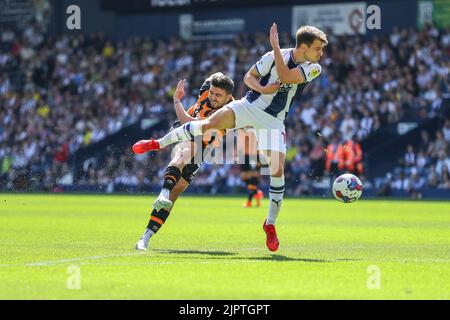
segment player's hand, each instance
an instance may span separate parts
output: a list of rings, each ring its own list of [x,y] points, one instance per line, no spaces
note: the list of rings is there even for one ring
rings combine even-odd
[[[278,91],[280,87],[280,83],[278,82],[270,84],[269,84],[261,88],[260,93],[263,94],[272,94],[278,92]]]
[[[180,101],[183,97],[185,92],[184,89],[185,83],[185,79],[178,81],[177,87],[173,95],[174,102]]]
[[[270,42],[273,49],[279,48],[280,47],[279,42],[278,32],[276,23],[273,23],[273,24],[270,29]]]

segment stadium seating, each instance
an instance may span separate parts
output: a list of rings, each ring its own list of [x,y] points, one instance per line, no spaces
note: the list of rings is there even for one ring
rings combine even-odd
[[[10,27],[0,31],[0,186],[3,190],[64,191],[149,191],[159,185],[164,167],[168,162],[169,150],[155,155],[132,156],[128,147],[111,141],[82,162],[77,162],[77,155],[90,146],[100,146],[101,142],[146,119],[154,119],[160,125],[147,131],[149,135],[158,136],[165,132],[175,118],[171,96],[178,79],[188,78],[187,95],[183,102],[186,107],[194,103],[199,86],[210,73],[221,71],[231,76],[236,82],[235,97],[244,96],[246,89],[242,79],[244,74],[270,46],[265,35],[239,35],[233,40],[214,47],[211,42],[191,43],[176,38],[159,40],[144,38],[136,38],[114,43],[101,34],[83,35],[61,35],[55,38],[46,37],[37,24],[31,24],[21,32]],[[286,175],[289,195],[311,195],[309,186],[320,187],[328,180],[328,173],[324,171],[325,152],[321,153],[332,137],[339,135],[343,143],[354,136],[363,143],[379,131],[403,121],[421,121],[442,116],[441,107],[444,97],[449,91],[449,72],[450,30],[439,30],[430,25],[422,30],[397,29],[388,37],[332,36],[322,61],[323,75],[309,86],[301,97],[295,101],[287,120],[288,160]],[[427,188],[450,189],[448,174],[444,167],[449,165],[450,124],[448,120],[414,152],[415,159],[420,151],[425,164],[418,168],[416,163],[403,163],[401,171],[410,179],[415,172]],[[191,191],[230,192],[240,190],[239,167],[231,165],[225,168],[221,166],[205,166],[193,184]],[[363,178],[365,184],[381,190],[390,179],[395,183],[400,171],[396,168],[390,177],[372,177],[369,170]],[[282,47],[293,43],[288,34],[281,34]],[[227,188],[212,188],[219,180]]]

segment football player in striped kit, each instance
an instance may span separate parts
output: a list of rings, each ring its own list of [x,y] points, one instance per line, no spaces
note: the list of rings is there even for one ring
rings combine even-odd
[[[266,235],[266,244],[269,250],[276,251],[279,246],[279,242],[275,227],[275,223],[279,213],[285,189],[284,170],[286,147],[286,136],[284,122],[295,96],[301,93],[305,86],[321,74],[321,66],[317,63],[323,54],[323,48],[328,42],[326,34],[318,28],[311,26],[301,26],[296,33],[296,48],[280,49],[277,26],[274,22],[270,30],[270,42],[273,50],[265,54],[244,76],[244,82],[251,89],[242,99],[233,101],[208,118],[200,121],[189,122],[170,132],[162,138],[157,140],[142,140],[136,143],[141,149],[146,151],[162,149],[173,143],[180,141],[189,140],[213,129],[224,129],[243,128],[249,126],[255,129],[258,139],[258,148],[266,157],[269,164],[270,184],[269,193],[270,203],[268,216],[262,225]]]
[[[164,224],[170,213],[174,203],[177,199],[187,188],[198,171],[201,164],[202,155],[198,156],[199,152],[203,153],[207,147],[217,142],[225,134],[225,130],[218,130],[215,135],[209,137],[205,136],[199,141],[185,141],[175,146],[172,159],[165,171],[163,185],[160,194],[153,204],[153,208],[150,219],[144,233],[136,245],[136,250],[146,250],[150,239],[161,227]],[[185,80],[180,80],[173,95],[174,105],[178,120],[174,123],[173,127],[177,127],[187,122],[201,119],[205,119],[233,100],[232,94],[234,87],[232,79],[219,72],[212,75],[205,81],[200,89],[199,95],[195,104],[185,111],[181,101],[184,95]],[[133,148],[133,152],[138,154],[146,151],[136,144]]]

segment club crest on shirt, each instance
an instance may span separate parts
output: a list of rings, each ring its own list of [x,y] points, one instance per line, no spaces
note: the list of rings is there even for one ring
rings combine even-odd
[[[308,78],[316,78],[319,74],[320,72],[318,68],[315,68],[311,70],[308,74]]]

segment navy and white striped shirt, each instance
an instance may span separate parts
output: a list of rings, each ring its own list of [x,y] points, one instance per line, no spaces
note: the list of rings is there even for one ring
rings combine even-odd
[[[251,103],[251,105],[263,110],[279,120],[284,121],[291,105],[294,97],[302,92],[307,83],[316,78],[321,72],[321,67],[319,64],[310,62],[296,63],[293,57],[293,48],[289,49],[282,49],[281,51],[283,58],[289,69],[299,68],[303,74],[305,82],[301,84],[297,84],[281,83],[279,90],[273,94],[262,94],[254,90],[248,91],[246,95],[247,100]],[[256,68],[261,77],[260,82],[262,86],[280,81],[275,65],[274,52],[272,51],[265,54],[255,65]]]

